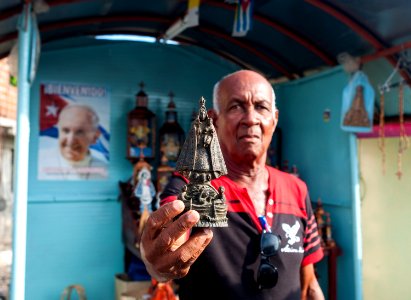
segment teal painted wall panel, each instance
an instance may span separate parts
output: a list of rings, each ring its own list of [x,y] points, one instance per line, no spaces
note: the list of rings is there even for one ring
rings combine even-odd
[[[288,84],[279,85],[276,89],[279,112],[279,125],[283,132],[283,159],[287,159],[291,165],[296,164],[302,177],[306,182],[310,190],[310,194],[313,201],[319,197],[323,199],[323,202],[347,206],[351,205],[350,175],[349,134],[340,129],[340,118],[342,91],[346,83],[346,77],[344,73],[339,71],[333,71],[317,77]],[[331,112],[331,118],[329,122],[323,122],[323,111],[328,108]]]
[[[322,199],[326,210],[330,212],[332,219],[334,237],[344,254],[338,258],[338,299],[355,299],[355,294],[353,240],[353,220],[349,144],[349,135],[340,129],[340,118],[342,91],[348,79],[341,69],[337,68],[317,76],[276,86],[276,91],[279,110],[279,122],[283,135],[283,159],[287,159],[291,165],[296,164],[299,169],[300,176],[308,185],[314,209],[318,198]],[[327,294],[327,275],[326,270],[327,264],[325,260],[318,264],[318,271],[322,288]],[[331,119],[325,123],[323,119],[323,111],[328,108],[331,112]]]
[[[36,79],[31,88],[29,189],[26,291],[27,299],[34,300],[57,299],[65,286],[74,283],[79,283],[84,285],[90,299],[114,299],[114,275],[123,270],[123,245],[121,239],[121,217],[120,206],[117,200],[119,180],[126,181],[132,174],[132,165],[125,159],[126,149],[126,115],[135,105],[134,95],[139,91],[139,82],[144,80],[150,101],[149,108],[157,114],[158,128],[163,122],[170,91],[174,91],[180,123],[187,132],[193,109],[197,109],[199,96],[205,96],[210,108],[213,84],[222,76],[238,69],[238,67],[203,50],[193,47],[135,43],[118,43],[90,47],[43,51]],[[70,181],[41,181],[37,179],[38,140],[39,128],[39,84],[48,81],[103,85],[109,88],[111,93],[111,103],[110,128],[111,134],[109,176],[108,180]]]
[[[121,242],[121,215],[120,206],[117,201],[99,202],[87,202],[31,203],[28,207],[28,224],[26,282],[26,299],[33,300],[47,300],[58,299],[63,289],[70,284],[80,284],[84,286],[89,299],[112,300],[114,296],[114,274],[123,272],[123,248]]]

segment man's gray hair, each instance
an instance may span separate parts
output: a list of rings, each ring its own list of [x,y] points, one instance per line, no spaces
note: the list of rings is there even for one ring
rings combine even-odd
[[[213,107],[216,112],[219,113],[220,109],[219,104],[219,98],[218,100],[219,95],[219,91],[221,82],[223,81],[227,78],[241,71],[237,71],[232,73],[231,73],[223,77],[214,85],[213,92]],[[272,100],[273,98],[272,105],[272,109],[274,115],[277,110],[276,105],[276,98],[275,94],[274,89],[271,84],[267,81],[268,84],[270,85],[272,93]],[[263,78],[265,77],[260,74]],[[255,72],[258,74],[260,73]]]
[[[65,106],[61,111],[59,115],[59,119],[63,113],[68,111],[74,108],[78,108],[84,110],[85,110],[90,114],[91,118],[92,125],[93,129],[98,130],[99,124],[99,117],[95,110],[91,107],[87,105],[83,104],[79,104],[75,103],[76,104],[70,104]],[[59,126],[59,121],[58,124]]]

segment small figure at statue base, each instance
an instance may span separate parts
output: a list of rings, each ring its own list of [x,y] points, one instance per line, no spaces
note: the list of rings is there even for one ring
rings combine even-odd
[[[227,208],[225,203],[224,188],[220,187],[218,192],[208,181],[201,184],[197,183],[190,183],[185,186],[178,198],[184,202],[186,210],[196,210],[200,215],[200,219],[196,226],[197,227],[227,227],[228,225],[226,215]]]

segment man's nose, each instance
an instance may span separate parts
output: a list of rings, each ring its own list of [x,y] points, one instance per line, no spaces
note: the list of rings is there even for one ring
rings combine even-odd
[[[242,123],[245,125],[250,126],[257,125],[259,122],[259,116],[255,109],[253,108],[248,108],[244,111],[244,115],[242,119]]]
[[[65,137],[66,138],[66,142],[69,146],[70,145],[74,144],[75,140],[75,134],[71,132],[69,133],[67,133]]]

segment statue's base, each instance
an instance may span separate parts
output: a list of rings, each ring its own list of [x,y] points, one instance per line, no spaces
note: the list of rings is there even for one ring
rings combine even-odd
[[[208,181],[204,183],[190,183],[184,187],[178,198],[184,202],[185,207],[185,211],[194,210],[198,212],[200,216],[200,221],[193,227],[228,227],[227,218],[227,208],[224,193],[224,189],[220,188],[218,192]]]
[[[228,227],[227,218],[226,220],[212,221],[201,220],[193,227]]]

